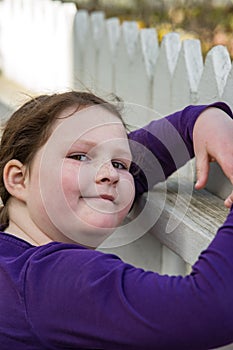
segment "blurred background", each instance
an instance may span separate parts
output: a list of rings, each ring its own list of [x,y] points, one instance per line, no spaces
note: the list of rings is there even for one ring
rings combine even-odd
[[[228,48],[231,58],[233,58],[233,0],[72,0],[63,0],[63,2],[74,2],[78,9],[85,9],[91,12],[101,10],[105,12],[107,18],[117,16],[121,21],[128,20],[135,20],[140,28],[151,27],[156,27],[158,36],[160,42],[163,36],[169,32],[175,31],[181,34],[181,39],[193,38],[197,38],[201,40],[202,51],[204,56],[214,45],[222,44]]]

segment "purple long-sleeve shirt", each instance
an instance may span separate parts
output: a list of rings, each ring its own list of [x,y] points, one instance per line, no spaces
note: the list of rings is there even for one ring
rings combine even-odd
[[[123,262],[116,255],[102,253],[75,245],[56,242],[37,247],[4,232],[0,233],[0,350],[96,349],[119,350],[139,350],[161,349],[198,350],[215,348],[233,341],[233,211],[230,212],[225,222],[218,231],[210,246],[201,254],[190,275],[185,277],[174,277],[164,276],[137,268]],[[206,106],[191,106],[164,119],[153,122],[146,129],[151,131],[139,130],[131,133],[128,137],[143,143],[155,154],[164,171],[164,175],[149,178],[148,187],[175,171],[175,163],[161,140],[161,134],[171,139],[171,146],[176,148],[176,141],[167,127],[167,119],[178,131],[188,150],[188,156],[179,165],[193,155],[192,137],[193,127],[197,117]],[[147,189],[144,175],[139,171],[135,178],[137,192],[141,193]],[[225,104],[217,104],[216,107],[222,108],[232,117],[231,111]],[[152,136],[159,130],[159,139]],[[149,167],[149,174],[156,170]]]

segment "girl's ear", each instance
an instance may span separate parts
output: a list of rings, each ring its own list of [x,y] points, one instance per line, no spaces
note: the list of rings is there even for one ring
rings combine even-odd
[[[27,175],[26,167],[19,161],[15,159],[11,159],[13,160],[8,161],[4,168],[3,176],[4,184],[6,189],[11,195],[12,196],[20,200],[25,201],[26,199],[26,173]]]

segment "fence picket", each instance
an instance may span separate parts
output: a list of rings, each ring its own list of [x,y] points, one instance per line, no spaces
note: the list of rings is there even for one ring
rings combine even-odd
[[[120,32],[120,23],[118,18],[111,18],[106,20],[106,22],[103,35],[100,42],[99,54],[99,58],[97,64],[97,76],[96,76],[98,84],[98,91],[102,94],[110,93],[115,91],[115,69],[116,61],[115,57],[117,46],[119,42]]]
[[[87,11],[85,10],[79,10],[76,14],[74,19],[73,40],[73,84],[74,88],[80,90],[84,89],[83,82],[84,59],[84,51],[86,47],[87,39],[86,40],[89,24],[89,16]]]
[[[131,94],[132,92],[130,86],[130,82],[128,81],[128,77],[132,62],[134,58],[134,52],[135,52],[138,35],[138,28],[136,22],[124,21],[121,27],[120,40],[116,53],[116,61],[117,63],[115,67],[115,93],[126,101],[132,101]]]
[[[222,95],[223,91],[231,66],[231,62],[229,54],[227,50],[224,46],[219,45],[212,48],[208,53],[206,57],[203,73],[200,81],[199,88],[199,94],[198,103],[209,103],[220,100]]]
[[[233,89],[233,63],[230,70],[230,71],[227,78],[225,86],[223,91],[222,100],[225,101],[233,110],[233,97],[232,93]]]
[[[156,61],[158,54],[158,44],[157,33],[155,29],[141,29],[139,33],[136,47],[134,55],[134,59],[132,62],[132,68],[130,71],[130,75],[129,79],[132,86],[131,90],[132,98],[133,102],[146,106],[150,107],[152,103],[151,98],[152,83],[153,73]]]
[[[96,11],[91,13],[90,18],[90,24],[86,38],[86,43],[84,53],[84,61],[83,78],[83,82],[86,88],[92,90],[93,92],[97,89],[98,91],[97,73],[97,69],[99,58],[99,51],[100,41],[102,37],[104,32],[105,20],[105,14],[101,11]]]
[[[182,45],[174,72],[172,80],[171,89],[171,106],[172,110],[177,110],[183,108],[187,105],[196,103],[197,99],[198,84],[201,77],[202,72],[203,68],[203,61],[201,51],[200,40],[188,40],[183,41]]]
[[[171,82],[173,73],[177,62],[178,56],[181,46],[180,37],[178,33],[167,33],[163,38],[160,49],[154,72],[152,92],[152,103],[153,107],[157,112],[159,116],[168,115],[171,111]]]
[[[188,104],[195,103],[197,99],[197,90],[203,67],[202,57],[200,43],[198,40],[184,40],[177,61],[172,78],[171,87],[171,110],[177,110],[183,108]],[[186,265],[181,258],[165,246],[164,245],[162,254],[163,258],[163,271],[172,274],[176,274],[179,272],[184,274],[186,270]],[[190,162],[186,166],[179,170],[179,175],[184,177],[192,181],[194,164]]]

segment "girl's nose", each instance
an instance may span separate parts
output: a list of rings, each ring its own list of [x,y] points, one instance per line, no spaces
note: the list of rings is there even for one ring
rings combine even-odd
[[[96,176],[96,183],[102,184],[100,183],[116,184],[119,180],[119,174],[116,168],[114,168],[111,162],[106,162],[108,163],[104,163],[98,170]]]

